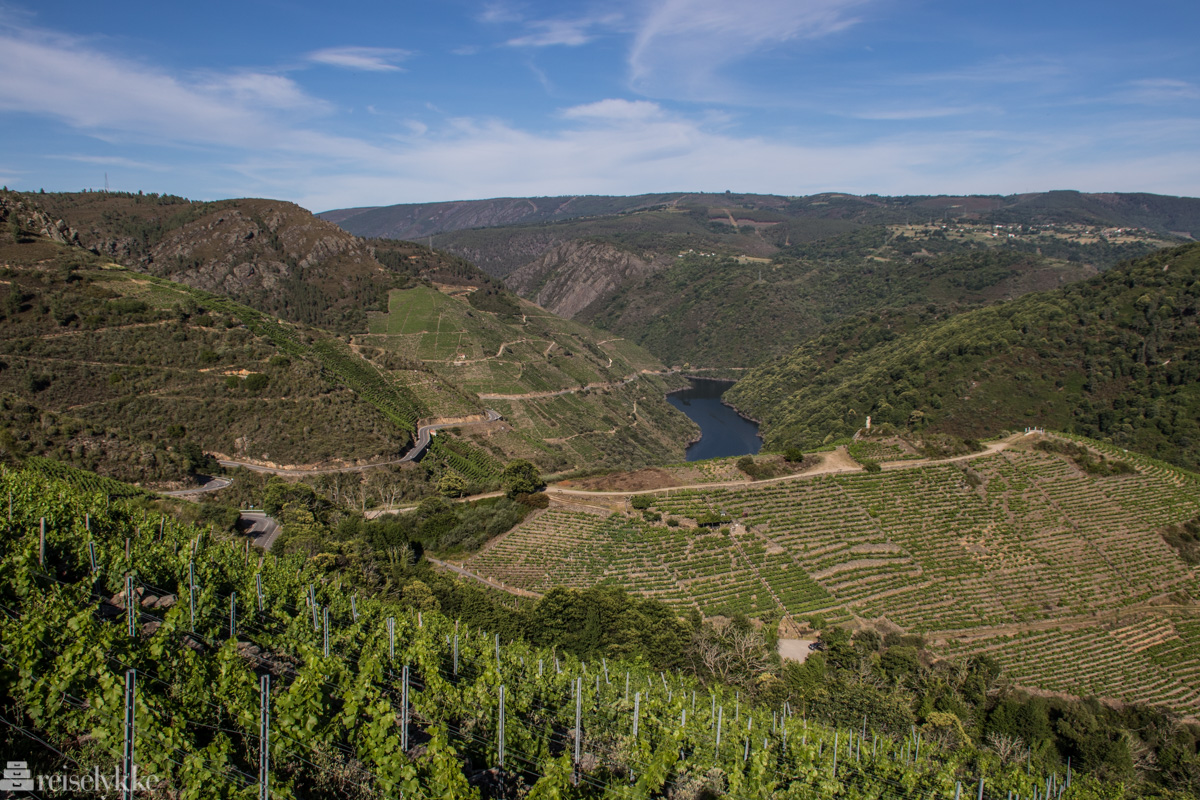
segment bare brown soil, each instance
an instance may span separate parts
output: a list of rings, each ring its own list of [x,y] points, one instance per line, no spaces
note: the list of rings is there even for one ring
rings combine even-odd
[[[681,482],[667,470],[660,468],[645,468],[636,471],[618,473],[562,482],[559,486],[592,491],[637,491],[675,487]]]

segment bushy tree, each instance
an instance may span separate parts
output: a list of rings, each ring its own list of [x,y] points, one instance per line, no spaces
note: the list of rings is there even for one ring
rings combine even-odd
[[[510,498],[514,498],[520,494],[530,494],[541,490],[544,486],[540,473],[535,465],[525,459],[518,459],[508,463],[502,472],[500,480],[506,494]]]

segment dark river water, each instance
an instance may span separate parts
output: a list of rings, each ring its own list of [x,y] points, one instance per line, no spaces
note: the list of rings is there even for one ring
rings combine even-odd
[[[731,386],[733,382],[705,379],[689,379],[693,386],[667,395],[668,402],[681,411],[701,427],[702,434],[701,439],[686,450],[686,460],[690,462],[704,459],[752,454],[758,453],[761,443],[758,434],[758,425],[740,416],[731,408],[721,403],[720,396]]]

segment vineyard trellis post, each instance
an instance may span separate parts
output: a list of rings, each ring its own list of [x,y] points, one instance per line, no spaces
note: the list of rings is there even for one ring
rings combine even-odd
[[[309,598],[313,619],[314,631],[319,631],[318,611],[315,596],[315,591],[313,585],[309,583]]]
[[[960,800],[961,790],[961,782],[956,782],[954,800]]]
[[[98,572],[97,560],[96,559],[95,545],[93,541],[89,541],[88,546],[91,570],[93,575]]]
[[[405,665],[402,670],[402,687],[401,702],[402,706],[401,715],[401,748],[404,752],[408,751],[409,706],[409,666]]]
[[[498,691],[499,706],[498,713],[497,740],[498,767],[504,768],[505,749],[505,686],[501,684]]]
[[[719,752],[723,719],[723,704],[718,712],[715,736],[715,758],[719,758]]]
[[[135,702],[136,670],[131,668],[126,671],[125,698],[123,762],[122,767],[123,789],[122,793],[124,800],[133,800],[136,782],[135,745]]]
[[[265,609],[265,600],[262,585],[262,576],[261,572],[257,572],[255,577],[256,579],[256,591],[259,613],[263,613]]]
[[[40,520],[39,545],[39,566],[44,567],[45,557],[46,525],[44,516]]]
[[[983,800],[984,790],[984,778],[981,776],[979,780],[978,787],[977,800]]]
[[[394,617],[387,617],[387,625],[389,641],[389,658],[394,661],[395,655],[395,621]]]
[[[191,632],[195,633],[195,590],[194,567],[194,560],[189,560],[189,598],[190,626]]]
[[[836,777],[839,738],[840,731],[835,730],[835,739],[833,751],[832,769],[831,773],[833,777]]]
[[[582,678],[578,678],[577,683],[575,717],[575,730],[574,749],[573,772],[573,785],[578,786],[579,780],[581,745],[582,690]]]
[[[459,657],[459,634],[456,632],[454,636],[453,645],[453,674],[456,679],[458,677]],[[539,676],[540,674],[540,667],[541,663],[539,660]]]
[[[125,603],[128,634],[131,638],[135,636],[135,617],[134,606],[135,602],[134,591],[134,580],[132,574],[127,574],[125,585]]]
[[[356,595],[352,595],[351,598],[352,622],[357,622],[357,614],[356,599]]]
[[[263,674],[260,681],[260,754],[259,777],[259,800],[269,800],[269,751],[270,711],[270,674]]]
[[[325,657],[329,657],[330,653],[329,638],[329,630],[330,626],[329,617],[329,608],[327,607],[323,609],[323,652]]]
[[[640,692],[635,694],[633,716],[632,737],[636,741],[638,734],[640,710]]]
[[[236,638],[236,592],[231,592],[230,599],[229,626],[229,637],[232,639]]]

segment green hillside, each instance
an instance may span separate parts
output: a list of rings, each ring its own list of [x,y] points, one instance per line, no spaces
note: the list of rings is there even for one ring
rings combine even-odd
[[[422,420],[480,420],[489,406],[504,414],[506,421],[443,432],[422,467],[435,480],[443,468],[460,473],[469,486],[489,486],[507,460],[526,456],[547,471],[632,466],[679,460],[695,428],[663,400],[664,392],[681,384],[656,359],[631,343],[547,314],[493,284],[472,265],[415,245],[390,242],[371,246],[377,268],[386,263],[392,311],[363,314],[358,336],[342,336],[277,317],[271,313],[207,291],[120,266],[77,245],[77,231],[61,235],[44,211],[27,200],[8,198],[0,209],[17,223],[21,236],[1,241],[3,324],[0,328],[0,420],[5,432],[0,444],[11,457],[47,455],[127,480],[161,485],[188,481],[193,472],[215,468],[204,452],[232,460],[313,470],[399,459]],[[338,263],[317,260],[312,267],[340,273]],[[119,197],[115,201],[154,208],[166,206]],[[79,198],[66,198],[67,208],[92,208]],[[336,309],[341,301],[334,295],[326,308]]]
[[[1200,333],[1195,322],[1200,308],[1200,246],[1189,245],[1141,258],[1079,284],[962,314],[897,336],[880,319],[862,318],[856,330],[820,338],[749,374],[725,396],[747,414],[763,421],[764,439],[769,447],[809,446],[855,433],[869,415],[878,423],[973,437],[998,428],[1050,427],[1099,438],[1193,469],[1200,465]]]
[[[847,623],[920,635],[957,653],[987,652],[1013,668],[1023,686],[1167,705],[1186,715],[1200,712],[1200,636],[1195,603],[1200,596],[1200,573],[1167,538],[1171,527],[1200,518],[1200,477],[1131,455],[1129,474],[1101,476],[1083,472],[1073,460],[1032,446],[1033,437],[1017,437],[1002,448],[964,461],[906,468],[902,461],[878,474],[805,476],[756,486],[669,490],[649,494],[649,512],[605,515],[561,508],[529,520],[464,563],[471,572],[539,593],[558,585],[578,587],[612,584],[705,616],[743,614],[768,620],[818,620],[813,627]],[[1020,657],[1027,642],[1049,652],[1071,638],[1088,638],[1097,660],[1062,669],[1067,652],[1045,660]],[[1131,632],[1139,616],[1162,635],[1143,640]]]
[[[428,586],[410,576],[400,598],[381,595],[346,571],[334,576],[299,558],[249,557],[242,544],[129,504],[34,475],[0,468],[0,492],[13,497],[0,550],[0,671],[4,708],[0,745],[38,774],[110,775],[122,766],[128,730],[138,773],[161,793],[184,798],[246,798],[268,793],[281,798],[424,798],[729,796],[750,798],[943,797],[979,784],[990,798],[1051,786],[1065,800],[1121,796],[1126,780],[1166,798],[1186,796],[1195,738],[1191,730],[1155,712],[1143,711],[1138,731],[1111,726],[1114,714],[1062,702],[1036,704],[1009,692],[988,700],[1001,685],[990,662],[978,659],[943,668],[929,695],[961,712],[929,710],[919,724],[898,684],[916,664],[912,645],[875,643],[878,676],[899,680],[890,694],[836,680],[836,693],[803,694],[815,670],[759,667],[750,686],[710,680],[610,652],[597,660],[496,635],[476,623],[478,608],[444,615]],[[569,623],[569,594],[539,605],[549,637]],[[829,638],[829,675],[840,675],[837,659],[857,660],[863,640]],[[1032,724],[1038,752],[997,746],[996,735]],[[1129,755],[1134,744],[1166,762],[1160,773],[1137,777]]]
[[[502,458],[517,456],[528,458],[549,471],[570,470],[599,466],[626,467],[682,460],[684,445],[694,435],[692,423],[665,403],[664,393],[685,384],[647,352],[628,341],[555,316],[507,292],[466,287],[419,287],[391,292],[388,313],[372,316],[369,333],[352,338],[356,351],[389,370],[443,416],[469,414],[482,405],[500,412],[508,424],[484,431],[463,430],[465,437]]]
[[[391,421],[353,388],[328,380],[334,373],[304,340],[313,334],[293,330],[239,305],[185,287],[101,264],[60,246],[57,268],[9,265],[4,270],[4,320],[0,330],[0,388],[6,451],[16,455],[45,454],[132,481],[177,481],[186,478],[189,447],[235,457],[295,464],[395,456],[408,446],[411,427]],[[384,389],[403,407],[402,386]]]

